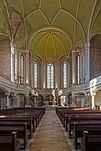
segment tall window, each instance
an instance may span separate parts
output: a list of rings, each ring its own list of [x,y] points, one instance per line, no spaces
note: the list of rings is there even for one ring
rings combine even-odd
[[[17,61],[18,63],[17,56],[17,51],[15,51],[15,81],[16,83],[18,79],[17,72],[17,68],[18,70],[17,65]]]
[[[53,64],[49,63],[48,65],[47,63],[47,88],[54,88],[54,68]]]
[[[80,53],[77,57],[77,82],[79,85],[80,81]]]
[[[22,54],[20,57],[20,84],[23,84],[24,82],[24,56]]]
[[[11,82],[14,82],[14,48],[15,47],[11,46]]]
[[[63,87],[66,88],[67,86],[67,63],[65,61],[63,64]]]
[[[34,66],[34,87],[37,88],[38,86],[38,65],[35,61]]]

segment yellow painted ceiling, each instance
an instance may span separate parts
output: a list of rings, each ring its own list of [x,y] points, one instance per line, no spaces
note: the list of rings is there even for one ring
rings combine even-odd
[[[73,49],[80,48],[84,47],[84,43],[94,35],[94,34],[101,33],[101,0],[0,0],[0,40],[6,39],[13,40],[17,47],[17,49],[25,50],[29,50],[32,58],[37,56],[40,57],[44,62],[48,59],[53,59],[51,60],[56,61],[63,56],[67,56],[67,58],[72,50]]]

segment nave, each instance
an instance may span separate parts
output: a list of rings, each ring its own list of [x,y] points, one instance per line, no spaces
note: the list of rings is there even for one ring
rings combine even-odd
[[[48,108],[45,113],[41,121],[39,126],[32,139],[31,140],[29,147],[25,150],[28,151],[72,151],[67,141],[67,140],[64,129],[63,128],[60,121],[57,116],[54,109],[49,110]]]

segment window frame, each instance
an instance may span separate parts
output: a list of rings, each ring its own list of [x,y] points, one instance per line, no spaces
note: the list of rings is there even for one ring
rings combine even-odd
[[[47,63],[47,70],[46,68],[47,72],[47,88],[49,89],[53,89],[54,88],[55,80],[54,81],[55,77],[55,68],[53,63]],[[49,71],[48,72],[48,70],[49,70]]]

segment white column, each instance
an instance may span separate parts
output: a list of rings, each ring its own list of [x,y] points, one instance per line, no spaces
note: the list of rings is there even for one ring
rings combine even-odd
[[[7,93],[6,98],[6,107],[7,109],[10,108],[10,104],[9,95]]]
[[[38,97],[34,96],[34,106],[37,107],[37,98]]]
[[[55,88],[60,88],[61,79],[60,78],[60,73],[61,71],[59,62],[57,62],[57,76],[56,74],[57,78],[57,82],[55,86]]]
[[[13,42],[11,42],[11,82],[15,82],[15,48],[16,48]]]
[[[92,93],[92,109],[95,109],[95,97],[96,93]]]
[[[56,89],[59,85],[59,68],[58,61],[55,65],[55,87]]]
[[[73,107],[76,107],[76,103],[75,96],[76,95],[72,94],[72,103]]]
[[[83,49],[82,54],[82,76],[83,80],[82,78],[82,83],[86,82],[85,81],[85,74],[84,76],[85,70],[85,53]]]
[[[46,88],[47,78],[47,74],[46,76],[47,72],[46,69],[47,71],[46,67],[46,63],[44,61],[42,64],[42,68],[41,72],[42,76],[42,87],[45,88]]]
[[[84,83],[83,82],[83,60],[82,51],[80,54],[80,84]]]
[[[27,92],[27,94],[25,96],[25,107],[28,107],[30,97],[29,99],[29,92]]]
[[[34,85],[34,60],[31,60],[31,86],[33,89]]]
[[[20,56],[21,58],[21,52],[19,50],[18,55],[18,82],[20,85],[21,81],[20,79],[21,75],[21,71],[20,73],[21,69],[20,71],[21,66],[20,68],[21,61]]]
[[[17,107],[20,107],[20,98],[18,94],[16,97],[16,103]]]
[[[18,52],[16,48],[15,53],[15,83],[18,83],[18,72],[19,74],[18,70],[19,68],[18,61],[19,61],[18,56]]]
[[[84,61],[84,74],[85,82],[89,82],[90,78],[90,42],[87,42],[85,45],[85,54],[84,58],[85,56]]]
[[[25,83],[29,85],[29,51],[27,49],[25,52]],[[33,69],[33,71],[34,71],[34,70]]]
[[[76,84],[76,57],[75,53],[76,53],[74,49],[72,52],[72,84]]]

